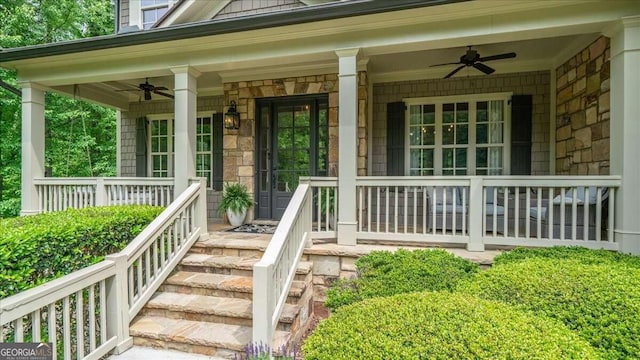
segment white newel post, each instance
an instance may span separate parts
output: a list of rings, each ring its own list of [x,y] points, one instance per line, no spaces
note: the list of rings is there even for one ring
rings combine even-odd
[[[339,144],[338,187],[338,208],[337,241],[339,245],[356,245],[356,232],[357,228],[356,209],[356,199],[357,149],[358,102],[357,63],[357,57],[359,49],[336,50],[339,61],[339,111],[338,115],[339,123]]]
[[[129,327],[131,319],[129,319],[128,287],[127,266],[127,254],[112,254],[106,256],[105,261],[114,261],[116,269],[116,274],[105,281],[106,295],[107,319],[106,330],[108,339],[115,336],[117,339],[117,344],[114,353],[119,354],[130,348],[133,344],[133,340],[129,333]]]
[[[621,252],[640,254],[640,222],[637,217],[640,212],[640,162],[638,158],[640,151],[640,17],[636,16],[623,19],[617,28],[612,32],[611,41],[611,85],[610,89],[611,103],[610,138],[610,167],[612,175],[621,175],[622,179],[621,188],[615,193],[615,215],[614,238],[619,244]]]
[[[483,200],[483,186],[482,177],[477,177],[473,176],[470,181],[469,200],[469,242],[467,245],[467,250],[472,251],[484,251],[483,234],[484,211],[485,207]]]
[[[196,173],[195,165],[196,159],[196,122],[197,100],[197,78],[201,73],[192,67],[186,65],[171,68],[175,78],[174,88],[175,124],[174,122],[175,144],[174,177],[174,193],[176,198],[189,187],[189,179],[195,177]]]
[[[37,214],[39,212],[38,199],[36,188],[34,184],[34,178],[40,177],[44,176],[44,164],[45,140],[44,142],[45,120],[44,114],[45,106],[45,100],[44,91],[31,83],[22,83],[22,90],[22,176],[21,180],[22,184],[21,193],[21,215]]]

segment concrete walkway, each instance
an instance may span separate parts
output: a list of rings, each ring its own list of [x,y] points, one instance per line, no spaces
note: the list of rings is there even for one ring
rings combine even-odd
[[[156,349],[145,347],[134,346],[120,355],[113,355],[108,358],[108,360],[225,360],[221,358],[183,352],[161,349]]]

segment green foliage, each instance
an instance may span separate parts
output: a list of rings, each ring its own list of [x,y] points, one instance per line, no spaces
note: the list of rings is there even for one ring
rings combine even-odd
[[[219,214],[221,215],[225,213],[228,208],[235,213],[239,213],[249,208],[253,205],[253,200],[247,189],[246,185],[238,183],[225,183],[223,194],[218,210]]]
[[[78,210],[71,210],[10,219],[0,220],[0,299],[67,274],[102,260],[104,255],[122,250],[149,223],[162,212],[162,208],[157,207],[129,205],[130,206],[97,207]]]
[[[320,323],[312,335],[307,338],[303,346],[303,352],[305,360],[340,359],[498,359],[598,359],[594,349],[559,322],[515,309],[501,303],[479,299],[470,295],[441,292],[422,292],[367,300],[340,308],[335,314]]]
[[[534,258],[543,259],[575,260],[585,264],[599,264],[618,263],[640,268],[640,257],[606,250],[595,250],[576,246],[572,247],[558,246],[546,248],[518,248],[501,254],[494,259],[494,266],[512,263]]]
[[[640,269],[616,261],[588,263],[581,262],[585,258],[590,261],[598,257],[598,252],[593,257],[587,256],[579,260],[563,260],[558,258],[521,260],[502,264],[477,275],[470,283],[460,287],[459,291],[479,296],[486,299],[497,300],[537,314],[559,320],[597,348],[603,351],[607,359],[640,358]]]
[[[45,100],[45,166],[52,168],[52,176],[113,176],[116,172],[116,160],[115,111],[66,96],[47,93]],[[114,20],[112,0],[5,0],[0,3],[0,48],[11,48],[109,34],[113,32]],[[21,98],[0,88],[0,164],[0,201],[20,199],[21,147]],[[0,79],[16,87],[16,72],[0,68]],[[80,85],[75,95],[83,96],[83,89]],[[83,129],[83,119],[86,130]]]
[[[435,291],[445,290],[450,291],[454,290],[460,282],[469,278],[479,270],[478,265],[442,250],[423,250],[409,251],[401,249],[393,253],[378,250],[360,258],[356,261],[359,277],[355,279],[341,280],[335,283],[328,291],[325,305],[333,310],[341,306],[368,298],[428,290]]]
[[[18,216],[20,212],[20,205],[21,203],[19,198],[12,198],[4,201],[0,201],[0,218],[9,218]]]

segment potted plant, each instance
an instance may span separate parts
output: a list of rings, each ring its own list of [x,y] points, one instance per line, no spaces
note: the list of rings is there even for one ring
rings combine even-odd
[[[220,215],[226,213],[228,220],[232,226],[238,226],[242,225],[245,219],[247,211],[253,204],[252,198],[245,185],[238,183],[226,183],[223,190],[223,195],[218,210]]]

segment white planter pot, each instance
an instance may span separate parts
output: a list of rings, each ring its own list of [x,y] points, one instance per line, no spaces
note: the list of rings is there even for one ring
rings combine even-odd
[[[226,214],[231,225],[235,227],[243,224],[247,213],[246,209],[240,213],[236,213],[227,208]]]

